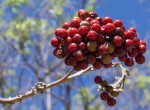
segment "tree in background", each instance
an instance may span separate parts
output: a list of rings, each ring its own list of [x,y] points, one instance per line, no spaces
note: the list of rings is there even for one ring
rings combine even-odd
[[[0,82],[0,89],[1,97],[6,97],[13,96],[24,93],[24,91],[30,90],[33,85],[39,81],[49,83],[61,78],[71,69],[65,66],[62,61],[56,59],[52,54],[53,49],[49,43],[50,39],[54,36],[54,30],[58,27],[65,21],[70,20],[72,16],[76,15],[76,11],[81,8],[91,11],[95,10],[102,5],[103,1],[93,0],[88,0],[90,1],[83,0],[78,3],[76,1],[62,0],[39,0],[35,1],[27,0],[1,0],[0,3],[0,42],[1,47],[0,50]],[[45,94],[40,94],[29,99],[24,100],[20,103],[15,103],[17,104],[11,106],[12,109],[17,110],[24,110],[28,109],[35,110],[56,110],[54,109],[77,110],[81,109],[88,110],[93,110],[97,109],[110,110],[103,102],[101,103],[99,99],[99,94],[100,93],[96,92],[97,88],[93,83],[93,77],[97,74],[102,74],[103,72],[105,78],[111,81],[110,76],[104,73],[109,73],[113,70],[104,70],[92,72],[91,73],[68,82],[48,90]],[[130,69],[131,74],[131,78],[127,80],[128,86],[125,86],[125,92],[121,94],[118,98],[118,103],[115,107],[110,109],[120,109],[124,108],[124,110],[135,109],[147,110],[149,108],[149,75],[148,77],[149,69],[149,63],[148,61],[142,66],[138,66]],[[8,110],[8,106],[1,106],[4,110]],[[148,60],[149,49],[146,55]],[[116,69],[112,72],[114,73],[118,72]],[[130,102],[126,101],[130,99]],[[87,82],[87,78],[89,79]]]

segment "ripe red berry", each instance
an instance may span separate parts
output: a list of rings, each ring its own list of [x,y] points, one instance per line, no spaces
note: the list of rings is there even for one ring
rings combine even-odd
[[[128,29],[131,30],[135,33],[136,33],[136,28],[133,27]]]
[[[124,62],[127,58],[127,54],[124,55],[120,57],[118,57],[119,60]]]
[[[101,55],[102,55],[106,54],[107,50],[107,47],[105,45],[101,45],[98,49],[100,51]]]
[[[53,53],[57,58],[61,59],[65,57],[64,52],[62,49],[58,48],[57,48],[55,49],[54,49]]]
[[[94,31],[92,31],[92,30],[88,32],[87,37],[89,40],[96,40],[98,36],[98,33]]]
[[[81,9],[78,11],[78,16],[83,20],[87,18],[88,16],[89,18],[89,12],[85,10]]]
[[[127,50],[133,49],[132,48],[134,44],[133,45],[133,40],[130,39],[126,39],[125,42],[125,46]]]
[[[80,25],[81,19],[77,17],[74,17],[71,21],[71,27],[73,27],[78,28]]]
[[[91,18],[96,19],[94,18],[98,17],[97,13],[93,12],[90,12],[89,14]]]
[[[79,45],[79,49],[84,50],[86,49],[86,44],[83,42],[82,41]]]
[[[114,24],[110,23],[108,23],[103,27],[105,28],[105,32],[108,34],[110,34],[114,32],[115,31],[115,27]]]
[[[55,47],[59,46],[59,45],[61,41],[59,38],[52,38],[51,43],[51,45]]]
[[[137,37],[134,37],[133,42],[134,46],[135,46],[139,45],[140,41],[141,40]]]
[[[107,104],[110,106],[115,106],[116,104],[116,100],[114,98],[110,97],[107,101]]]
[[[68,48],[70,52],[74,52],[77,51],[78,48],[76,43],[71,43]]]
[[[139,45],[145,45],[146,48],[146,42],[142,40],[140,40]]]
[[[86,57],[86,61],[90,64],[94,64],[96,62],[96,58],[95,55],[91,54],[88,54]]]
[[[124,32],[124,35],[126,39],[135,39],[133,38],[137,35],[131,30],[128,30]]]
[[[102,21],[103,26],[104,25],[108,23],[112,23],[114,21],[109,17],[105,17]]]
[[[78,32],[77,28],[71,28],[68,30],[68,34],[71,38],[72,37],[76,34],[78,33]]]
[[[93,19],[91,17],[87,17],[84,21],[86,21],[90,23]]]
[[[77,63],[75,67],[74,65],[74,69],[77,71],[78,71],[82,70],[81,66]]]
[[[82,38],[80,34],[75,34],[73,37],[73,42],[81,42],[82,40]]]
[[[121,46],[121,45],[123,41],[123,39],[119,36],[115,36],[113,40],[113,45],[117,47],[120,46]]]
[[[115,30],[115,34],[121,36],[125,35],[124,34],[124,29],[123,31],[122,27],[117,27]]]
[[[106,92],[102,92],[100,95],[101,100],[105,101],[109,99],[110,97],[108,93]]]
[[[82,51],[77,51],[74,56],[75,56],[76,61],[83,61],[85,56],[84,55]]]
[[[70,45],[72,42],[72,38],[71,37],[67,37],[65,40],[65,44],[68,45]]]
[[[94,78],[94,82],[97,84],[99,84],[103,81],[102,80],[101,76],[97,76]]]
[[[128,55],[131,57],[136,57],[138,53],[138,52],[137,48],[132,48],[132,49],[128,51]]]
[[[134,64],[134,62],[132,58],[127,58],[125,61],[125,65],[129,67],[132,67]]]
[[[122,21],[120,20],[116,20],[112,23],[116,26],[114,27],[122,27],[123,25]]]
[[[115,52],[118,57],[120,57],[126,54],[126,50],[122,47],[117,47],[116,49],[115,47]]]
[[[94,64],[93,63],[93,67],[96,69],[98,69],[102,68],[103,65],[100,59],[97,58]]]
[[[102,20],[104,20],[100,17],[96,17],[95,20],[99,21],[99,24],[102,25]]]
[[[98,44],[103,44],[105,42],[105,38],[103,34],[102,36],[100,33],[99,37],[98,35],[96,40]]]
[[[77,63],[76,59],[72,56],[70,57],[69,57],[68,61],[69,59],[69,65],[71,66],[75,66]]]
[[[136,63],[141,64],[143,64],[145,61],[145,57],[141,54],[140,54],[136,56],[135,59]]]
[[[96,31],[98,34],[101,30],[101,26],[98,24],[96,23],[91,26],[91,30]]]
[[[57,28],[55,31],[55,36],[59,37],[61,33],[61,28]]]
[[[89,30],[89,28],[88,27],[84,25],[85,26],[80,26],[78,30],[78,33],[82,36],[86,36],[88,34]]]
[[[92,21],[91,19],[90,25],[92,26],[94,24],[99,24],[99,21],[98,21],[94,19]]]
[[[87,68],[88,67],[88,63],[84,60],[79,62],[78,63],[78,64],[81,68],[83,70]]]
[[[144,45],[138,45],[137,47],[138,51],[140,54],[144,54],[146,51],[146,46]]]
[[[59,35],[60,33],[59,37],[63,39],[67,38],[68,37],[68,33],[66,29],[62,28],[61,27],[60,31]]]
[[[62,24],[62,28],[66,29],[67,31],[70,26],[71,26],[70,22],[66,22]]]

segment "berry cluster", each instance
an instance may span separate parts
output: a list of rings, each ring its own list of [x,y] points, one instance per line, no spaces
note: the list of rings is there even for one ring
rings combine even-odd
[[[56,57],[61,59],[64,58],[64,61],[67,66],[73,66],[76,71],[79,71],[87,68],[90,63],[91,66],[92,64],[95,69],[99,69],[103,67],[108,68],[112,66],[112,60],[116,57],[118,57],[119,61],[123,61],[126,66],[131,67],[133,66],[135,62],[139,64],[143,64],[145,62],[145,58],[143,55],[146,51],[146,45],[145,41],[139,39],[136,32],[136,28],[130,28],[126,30],[121,20],[114,20],[113,22],[112,18],[108,17],[102,18],[98,16],[95,12],[89,12],[85,10],[81,9],[78,12],[78,17],[74,17],[70,22],[65,22],[62,26],[61,28],[56,28],[55,33],[56,37],[52,38],[51,43],[52,46],[56,47],[53,52],[53,53]]]
[[[96,76],[94,79],[94,81],[95,83],[100,85],[101,89],[100,87],[100,90],[103,91],[100,95],[101,100],[106,101],[108,102],[106,103],[110,106],[115,106],[116,104],[116,100],[113,98],[119,96],[119,92],[118,91],[114,91],[112,86],[109,85],[106,80],[102,80],[101,76]]]

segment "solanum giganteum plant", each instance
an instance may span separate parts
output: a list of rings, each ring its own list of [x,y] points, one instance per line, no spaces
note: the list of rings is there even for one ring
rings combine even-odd
[[[130,67],[134,66],[134,63],[141,64],[145,63],[145,58],[143,54],[146,52],[146,45],[145,41],[139,39],[137,35],[136,28],[132,28],[126,29],[125,28],[121,20],[113,20],[109,17],[100,18],[95,12],[89,12],[85,10],[81,9],[78,12],[78,17],[74,17],[70,22],[66,22],[62,24],[61,28],[57,28],[55,31],[55,37],[51,39],[51,46],[55,47],[53,53],[57,58],[62,59],[67,66],[71,66],[72,68],[65,76],[60,79],[50,83],[46,84],[43,82],[39,82],[35,84],[30,91],[26,91],[24,94],[13,97],[5,98],[0,98],[0,103],[4,105],[9,104],[14,104],[15,102],[19,102],[26,98],[31,97],[39,93],[44,93],[48,89],[68,81],[81,75],[89,71],[92,71],[96,69],[118,67],[120,68],[122,76],[118,77],[114,76],[116,81],[110,84],[100,76],[96,76],[94,79],[95,84],[97,84],[98,88],[101,92],[100,96],[101,100],[106,101],[109,106],[113,106],[117,104],[116,103],[115,97],[119,96],[119,93],[123,91],[124,85],[125,80],[130,76],[130,72],[126,68],[122,66],[123,62],[125,66]],[[113,62],[114,58],[118,58],[118,62]],[[76,71],[73,75],[73,71]]]
[[[99,17],[97,13],[93,12],[89,12],[85,10],[81,9],[78,12],[78,17],[74,17],[70,22],[65,22],[62,26],[61,28],[56,28],[55,33],[56,37],[52,38],[51,43],[51,45],[55,47],[55,48],[53,52],[54,56],[55,56],[60,59],[64,59],[64,63],[68,66],[72,66],[74,70],[79,71],[83,71],[89,68],[90,67],[94,69],[109,68],[116,66],[120,67],[122,71],[122,77],[118,78],[116,78],[116,82],[112,84],[108,84],[107,80],[103,80],[101,76],[97,76],[94,78],[94,82],[98,85],[100,91],[103,91],[100,95],[101,100],[106,101],[109,106],[113,106],[116,104],[116,100],[113,98],[118,96],[120,92],[124,91],[123,90],[124,82],[126,77],[130,75],[128,70],[121,65],[122,62],[126,65],[124,66],[130,67],[134,66],[134,63],[141,64],[145,63],[145,58],[143,54],[146,52],[146,43],[137,36],[136,28],[132,28],[126,29],[125,28],[122,21],[120,20],[114,20],[113,21],[111,17],[105,17],[103,18]],[[115,63],[112,61],[117,57],[119,61]]]

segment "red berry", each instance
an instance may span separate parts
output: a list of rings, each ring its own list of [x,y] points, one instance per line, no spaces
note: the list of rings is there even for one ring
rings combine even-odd
[[[88,63],[84,60],[79,62],[78,63],[78,64],[81,68],[83,70],[87,68],[88,67]]]
[[[97,76],[94,78],[94,82],[97,84],[99,84],[103,81],[102,80],[101,76]]]
[[[132,58],[127,58],[125,61],[125,65],[129,67],[132,67],[134,64],[134,62]]]
[[[78,71],[82,70],[81,66],[77,63],[76,67],[75,65],[74,68],[77,72]]]
[[[114,32],[115,31],[115,27],[114,24],[110,23],[108,23],[103,27],[105,28],[105,32],[108,34],[110,34]]]
[[[103,26],[104,25],[108,23],[112,23],[113,22],[111,18],[109,17],[105,17],[102,21]]]
[[[96,40],[98,44],[103,44],[105,41],[105,37],[104,36],[100,34],[99,37],[98,35]]]
[[[122,47],[117,47],[116,49],[115,47],[115,52],[118,57],[120,57],[126,54],[126,50]]]
[[[55,34],[58,38],[60,36],[61,32],[61,28],[57,28],[55,31]]]
[[[82,40],[82,38],[80,34],[75,34],[73,37],[73,41],[76,42],[81,42]]]
[[[64,52],[62,49],[58,48],[57,48],[55,49],[54,49],[53,53],[57,58],[61,59],[65,57]]]
[[[86,61],[90,64],[94,64],[96,62],[96,58],[95,55],[92,54],[88,54],[86,58]]]
[[[93,67],[96,69],[98,69],[102,68],[103,65],[100,59],[96,59],[95,64],[94,62]]]
[[[94,31],[92,31],[92,30],[88,32],[87,37],[89,40],[96,40],[98,36],[98,33]]]
[[[138,52],[141,54],[144,54],[146,51],[146,46],[144,45],[138,45],[137,50],[138,48]]]
[[[89,18],[89,12],[85,10],[81,9],[78,11],[78,16],[83,20],[87,18],[88,16]]]
[[[143,64],[145,61],[145,57],[141,54],[140,54],[136,56],[135,59],[136,63],[141,64]]]
[[[136,57],[138,53],[138,52],[137,48],[132,48],[132,49],[128,51],[128,55],[131,57]]]
[[[72,37],[76,34],[78,33],[78,32],[77,28],[70,28],[68,31],[69,36]]]
[[[63,39],[64,39],[68,37],[68,33],[66,29],[62,28],[60,29],[60,33],[59,37]]]
[[[122,27],[117,27],[115,30],[115,34],[121,36],[125,35],[124,34],[124,29],[123,31]]]
[[[62,24],[62,28],[66,29],[67,31],[70,26],[71,26],[70,22],[66,22]]]
[[[131,30],[128,30],[124,32],[124,35],[126,39],[135,39],[133,38],[137,35]]]
[[[139,45],[145,45],[146,47],[146,42],[142,40],[140,40]]]
[[[139,45],[140,39],[138,37],[134,37],[133,42],[134,46],[135,46]]]
[[[114,27],[122,27],[123,25],[122,21],[120,20],[116,20],[112,23],[116,26]]]
[[[80,26],[81,19],[77,17],[74,17],[71,21],[71,26],[77,28]]]
[[[136,33],[136,28],[133,27],[128,29],[131,30],[135,33]]]
[[[61,42],[61,40],[57,38],[52,38],[51,43],[51,45],[55,47],[59,46],[59,45]]]
[[[100,34],[104,35],[105,34],[105,30],[104,27],[101,27],[101,31]]]
[[[79,45],[79,49],[84,50],[86,49],[86,44],[83,42],[82,41]]]
[[[74,52],[77,51],[78,48],[76,43],[71,43],[68,48],[70,52]]]
[[[99,21],[98,21],[94,19],[90,22],[91,27],[93,24],[99,24]]]
[[[113,45],[117,47],[120,46],[121,46],[121,45],[123,41],[123,39],[119,36],[115,36],[113,40]]]
[[[106,54],[107,51],[107,47],[105,45],[101,45],[99,48],[99,50],[101,54],[102,55]]]
[[[105,101],[109,99],[110,97],[108,93],[106,92],[102,92],[100,96],[101,100]]]
[[[127,58],[127,54],[124,55],[120,57],[118,57],[119,60],[124,62]]]
[[[68,45],[70,45],[72,42],[72,38],[71,37],[67,37],[65,40],[65,44]]]
[[[99,24],[102,25],[102,20],[104,20],[100,17],[96,17],[95,20],[99,21]]]
[[[91,17],[87,17],[84,21],[86,21],[90,23],[93,19]]]
[[[70,66],[74,66],[78,63],[77,62],[75,58],[71,56],[72,57],[69,57],[68,61],[69,59],[69,64]]]
[[[134,44],[133,45],[133,40],[130,39],[126,39],[125,42],[125,46],[127,50],[133,49],[132,48]]]
[[[101,26],[98,24],[96,23],[91,26],[91,30],[96,31],[98,34],[101,30]]]
[[[107,104],[110,106],[115,106],[116,104],[116,100],[114,98],[110,97],[107,101]]]
[[[76,61],[83,61],[85,56],[84,56],[83,52],[79,51],[78,50],[75,54],[75,57]]]
[[[80,26],[78,30],[78,33],[83,36],[86,36],[88,34],[89,30],[90,29],[86,26]]]
[[[94,18],[98,17],[97,13],[93,12],[91,12],[89,13],[90,17],[94,19]]]
[[[64,60],[65,64],[68,66],[70,66],[69,61],[69,57],[66,57]]]

